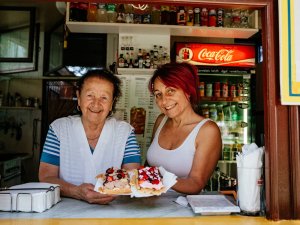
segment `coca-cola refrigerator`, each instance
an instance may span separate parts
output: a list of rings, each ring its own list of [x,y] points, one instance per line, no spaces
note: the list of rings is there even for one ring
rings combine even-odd
[[[187,43],[175,43],[176,59],[177,62],[187,62],[197,66],[200,81],[198,89],[200,98],[197,107],[197,113],[205,117],[214,120],[219,126],[222,136],[223,147],[221,156],[216,169],[209,183],[207,188],[211,190],[235,190],[237,174],[236,155],[241,151],[244,144],[249,144],[255,142],[255,128],[256,128],[254,115],[255,107],[255,70],[256,56],[255,45],[217,44]]]

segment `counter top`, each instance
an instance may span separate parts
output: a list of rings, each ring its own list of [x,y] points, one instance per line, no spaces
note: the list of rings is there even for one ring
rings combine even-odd
[[[8,212],[0,212],[0,218],[66,218],[144,218],[149,217],[153,218],[160,217],[193,217],[194,214],[191,208],[182,206],[174,202],[180,194],[172,191],[162,195],[145,198],[130,198],[130,196],[120,196],[108,205],[104,205],[90,204],[86,202],[68,198],[62,198],[61,202],[55,205],[51,208],[41,213]]]

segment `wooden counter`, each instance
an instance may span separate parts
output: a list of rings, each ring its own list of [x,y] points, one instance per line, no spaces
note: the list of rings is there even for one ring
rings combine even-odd
[[[9,219],[0,219],[0,225],[100,225],[98,224],[105,225],[165,225],[207,225],[205,224],[214,225],[278,225],[300,225],[300,220],[288,220],[276,221],[276,222],[267,220],[266,218],[260,217],[254,217],[232,216],[199,216],[201,217],[185,218],[127,218],[123,219],[119,218],[110,218],[106,219],[100,218],[74,219]]]

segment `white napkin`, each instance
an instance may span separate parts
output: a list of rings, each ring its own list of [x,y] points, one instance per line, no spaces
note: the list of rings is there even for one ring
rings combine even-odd
[[[248,145],[247,144],[243,146],[241,154],[240,152],[239,152],[236,157],[237,165],[238,169],[239,167],[248,168],[261,168],[263,164],[263,161],[264,147],[260,147],[260,148],[254,143]]]
[[[244,145],[242,149],[242,153],[238,153],[236,159],[237,163],[238,179],[238,199],[239,205],[242,211],[249,212],[256,212],[260,211],[260,196],[261,182],[260,182],[262,170],[263,162],[264,147],[259,147],[254,143],[248,145]]]

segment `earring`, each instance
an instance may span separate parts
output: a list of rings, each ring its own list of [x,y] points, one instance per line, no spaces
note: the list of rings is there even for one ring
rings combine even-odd
[[[81,110],[79,105],[76,106],[78,107],[76,107],[78,112],[82,111]]]

